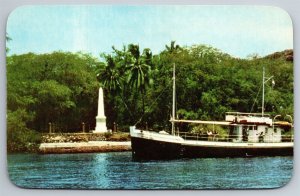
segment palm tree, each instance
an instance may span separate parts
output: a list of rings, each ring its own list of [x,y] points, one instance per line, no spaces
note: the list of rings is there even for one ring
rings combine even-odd
[[[101,84],[107,92],[106,95],[108,93],[113,96],[111,96],[111,100],[112,108],[116,108],[117,106],[116,101],[118,96],[120,97],[131,119],[133,120],[133,116],[132,113],[128,107],[125,97],[124,93],[126,91],[124,87],[126,87],[124,79],[125,78],[126,64],[128,64],[128,56],[126,53],[126,48],[125,46],[121,52],[113,47],[113,49],[116,55],[115,56],[102,54],[101,56],[105,59],[105,63],[104,68],[97,70],[98,74],[97,73],[97,77]],[[114,111],[113,117],[114,115],[117,119],[117,111]]]
[[[118,50],[113,47],[114,55],[102,55],[106,61],[104,67],[98,71],[99,74],[97,75],[98,79],[106,90],[107,90],[115,97],[119,94],[123,102],[131,117],[131,121],[134,121],[135,119],[131,113],[131,111],[136,111],[136,100],[132,102],[134,107],[129,110],[125,101],[124,97],[126,97],[126,92],[134,92],[133,96],[138,97],[139,92],[142,96],[142,117],[145,113],[145,99],[146,89],[152,82],[151,74],[151,70],[153,66],[152,59],[152,53],[150,49],[144,49],[142,55],[138,45],[130,44],[126,50],[125,45],[122,50]],[[127,85],[125,82],[125,77],[127,77]]]
[[[108,118],[109,122],[108,123],[112,126],[114,122],[118,119],[117,104],[117,97],[116,95],[120,93],[122,89],[122,84],[121,86],[122,81],[122,77],[120,77],[119,71],[116,63],[113,56],[103,54],[102,56],[105,60],[104,66],[97,70],[98,74],[97,73],[97,78],[101,85],[103,86],[107,99],[105,99],[106,104],[110,105],[107,107],[106,112],[111,118],[112,119]]]
[[[111,92],[112,93],[118,93],[121,89],[121,82],[122,78],[120,76],[119,71],[117,68],[116,62],[115,62],[113,57],[110,55],[103,55],[105,59],[106,63],[103,71],[102,69],[97,75],[98,79],[103,86],[105,88]]]
[[[144,50],[141,56],[140,52],[139,47],[138,45],[131,44],[128,46],[128,50],[130,57],[131,55],[131,62],[127,65],[128,75],[128,82],[131,87],[142,94],[142,115],[146,114],[145,113],[145,95],[147,86],[151,84],[152,82],[151,74],[152,62],[152,53],[150,49],[144,49]]]
[[[172,53],[177,51],[182,48],[178,45],[174,43],[176,42],[175,41],[171,41],[170,46],[166,45],[165,45],[167,52]]]

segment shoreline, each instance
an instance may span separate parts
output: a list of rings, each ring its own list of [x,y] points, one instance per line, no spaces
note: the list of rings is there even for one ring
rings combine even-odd
[[[87,142],[83,142],[73,143],[69,142],[59,143],[41,143],[39,147],[38,152],[42,154],[53,154],[74,153],[82,153],[103,152],[116,152],[131,151],[131,142],[129,141],[89,141]]]

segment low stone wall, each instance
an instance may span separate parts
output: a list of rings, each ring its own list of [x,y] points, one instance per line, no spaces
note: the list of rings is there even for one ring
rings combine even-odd
[[[113,134],[105,133],[107,134],[101,133],[60,133],[44,134],[42,137],[42,143],[64,143],[68,142],[73,143],[81,142],[96,141],[130,141],[130,138],[129,133],[124,133],[118,132]]]
[[[112,134],[94,133],[54,133],[50,134],[44,134],[42,137],[42,142],[39,148],[39,152],[43,154],[52,153],[79,153],[100,152],[110,152],[131,151],[131,146],[130,137],[128,133],[116,133]]]
[[[39,152],[43,154],[47,154],[52,153],[56,154],[69,153],[81,153],[102,152],[115,152],[130,151],[131,149],[131,142],[120,142],[100,141],[93,141],[95,142],[91,142],[71,143],[42,143],[39,148]]]

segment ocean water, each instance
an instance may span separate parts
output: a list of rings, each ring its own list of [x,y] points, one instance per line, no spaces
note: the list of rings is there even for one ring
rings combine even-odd
[[[34,154],[10,154],[7,156],[8,160],[8,171],[11,181],[18,186],[25,188],[70,189],[250,189],[273,188],[282,187],[290,181],[293,171],[293,157],[263,157],[241,158],[211,158],[185,159],[166,161],[159,161],[137,162],[132,161],[131,152],[115,152],[113,153],[97,153],[75,154],[50,154],[46,155]]]

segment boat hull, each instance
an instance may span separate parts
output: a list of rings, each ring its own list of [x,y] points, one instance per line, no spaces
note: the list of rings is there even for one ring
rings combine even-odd
[[[156,160],[171,159],[175,159],[180,158],[182,157],[181,150],[182,149],[181,144],[169,142],[161,141],[157,141],[148,139],[132,137],[131,138],[132,155],[134,160]]]
[[[131,139],[133,160],[163,160],[185,158],[194,158],[217,157],[237,157],[272,156],[293,156],[293,146],[286,145],[280,145],[274,146],[270,145],[263,145],[257,146],[252,144],[240,146],[236,145],[228,146],[230,145],[211,145],[207,141],[205,145],[201,144],[194,144],[186,142],[178,143],[171,142],[145,138],[136,137],[132,137]]]
[[[256,146],[250,147],[221,147],[195,146],[184,146],[184,157],[192,158],[199,157],[250,157],[255,156],[253,157],[260,156],[292,156],[293,154],[293,148],[291,147],[254,147]]]

